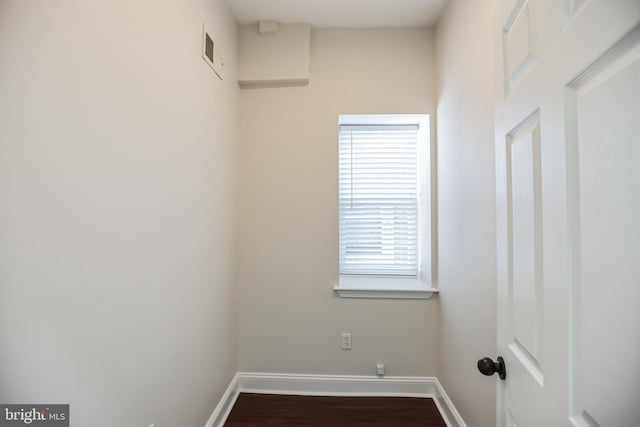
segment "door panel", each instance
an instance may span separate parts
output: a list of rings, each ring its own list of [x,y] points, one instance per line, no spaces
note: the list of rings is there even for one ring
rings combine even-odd
[[[503,142],[506,168],[506,186],[508,251],[507,255],[508,273],[506,338],[507,351],[502,353],[509,370],[508,379],[510,393],[507,407],[511,410],[508,423],[512,425],[526,425],[535,421],[536,408],[531,406],[528,402],[541,400],[544,377],[540,361],[542,321],[541,241],[542,230],[541,214],[540,147],[540,123],[539,112],[535,111],[509,132]]]
[[[576,204],[573,211],[574,231],[571,244],[574,249],[572,306],[573,310],[572,350],[574,399],[572,403],[572,417],[576,425],[597,426],[631,426],[640,424],[640,332],[640,311],[637,303],[640,299],[640,229],[638,222],[640,215],[640,72],[640,47],[624,54],[619,50],[608,55],[605,62],[598,65],[600,69],[574,86],[570,101],[575,111],[574,155],[577,159],[576,182]]]
[[[498,284],[498,348],[507,365],[507,380],[498,384],[498,425],[526,427],[627,427],[640,426],[640,332],[640,124],[640,0],[498,0],[495,40],[497,61],[496,140]]]
[[[503,35],[503,40],[505,60],[505,74],[506,78],[505,85],[507,92],[523,80],[535,62],[535,43],[534,22],[532,9],[529,3],[524,0],[520,0],[515,5],[504,25]]]
[[[510,134],[507,139],[508,187],[507,197],[510,206],[509,229],[511,238],[510,249],[510,305],[513,342],[509,345],[520,349],[515,355],[526,354],[527,359],[539,367],[540,348],[541,344],[540,334],[542,323],[542,299],[541,262],[541,217],[540,158],[539,150],[540,144],[540,130],[537,114],[530,125],[520,133]]]

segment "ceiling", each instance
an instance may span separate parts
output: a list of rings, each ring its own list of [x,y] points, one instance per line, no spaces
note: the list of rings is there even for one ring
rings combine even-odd
[[[284,23],[309,23],[314,27],[403,27],[430,26],[435,23],[447,0],[226,0],[237,20],[241,24],[254,23],[261,20],[272,20]]]

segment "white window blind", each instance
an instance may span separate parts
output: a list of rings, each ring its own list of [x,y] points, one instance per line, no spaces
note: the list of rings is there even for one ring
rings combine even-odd
[[[339,132],[339,219],[340,275],[374,275],[419,277],[419,247],[418,125],[349,125],[340,125]]]

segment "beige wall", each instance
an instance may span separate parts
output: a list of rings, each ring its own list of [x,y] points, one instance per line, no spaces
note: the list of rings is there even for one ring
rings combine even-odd
[[[112,427],[203,426],[236,370],[232,237],[233,171],[238,92],[234,69],[235,23],[220,0],[73,1],[1,0],[0,9],[0,227],[0,403],[71,403],[72,426]],[[223,47],[228,65],[225,82],[220,82],[201,57],[201,28],[204,20]]]
[[[438,74],[439,78],[438,123],[439,264],[440,310],[440,337],[438,345],[438,378],[467,423],[474,427],[495,426],[495,379],[481,376],[476,369],[476,360],[486,355],[495,358],[496,345],[495,236],[495,185],[493,123],[493,94],[492,17],[495,0],[470,2],[461,0],[451,0],[437,27]]]
[[[437,301],[339,299],[331,292],[338,278],[337,127],[339,114],[376,113],[435,113],[435,65],[433,32],[426,29],[384,29],[352,30],[328,29],[312,31],[310,85],[305,87],[242,90],[240,124],[238,237],[239,333],[239,369],[250,371],[329,374],[374,374],[376,361],[385,362],[388,375],[436,375]],[[353,350],[346,351],[340,349],[340,332],[353,333]]]

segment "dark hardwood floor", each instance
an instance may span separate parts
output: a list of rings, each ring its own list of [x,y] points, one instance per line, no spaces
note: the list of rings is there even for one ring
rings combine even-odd
[[[330,397],[279,395],[255,394],[241,393],[236,402],[226,422],[225,427],[297,426],[314,427],[327,426],[362,427],[366,426],[387,427],[446,427],[432,399],[422,398],[387,397]]]

